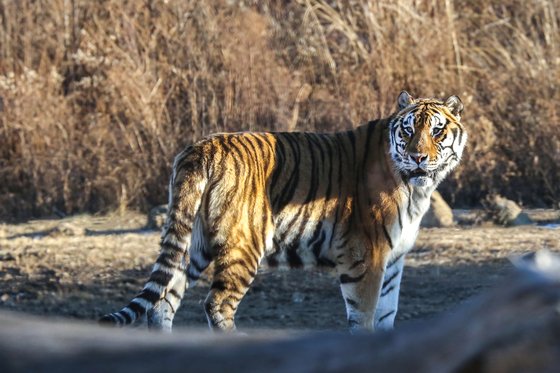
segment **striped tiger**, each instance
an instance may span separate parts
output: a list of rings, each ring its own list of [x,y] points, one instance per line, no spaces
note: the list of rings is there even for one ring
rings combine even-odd
[[[468,136],[459,120],[464,105],[456,95],[445,100],[413,98],[404,90],[397,99],[397,111],[387,118],[373,121],[349,131],[332,133],[286,132],[281,133],[251,132],[212,135],[188,147],[175,158],[169,186],[168,217],[161,236],[161,250],[148,281],[138,295],[122,310],[104,316],[99,322],[120,325],[130,324],[147,315],[148,327],[170,331],[173,319],[187,288],[195,282],[210,263],[214,263],[213,281],[204,306],[210,328],[227,331],[235,329],[234,316],[239,304],[255,277],[260,262],[265,257],[270,265],[285,263],[294,266],[322,264],[334,267],[338,276],[347,312],[350,331],[392,328],[396,314],[405,254],[413,247],[419,228],[420,220],[429,207],[430,194],[459,162]]]

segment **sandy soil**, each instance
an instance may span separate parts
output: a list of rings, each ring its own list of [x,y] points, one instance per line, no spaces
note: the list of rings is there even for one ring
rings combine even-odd
[[[0,225],[0,310],[9,310],[56,317],[94,320],[106,312],[118,310],[140,289],[147,278],[158,251],[159,232],[144,229],[145,216],[128,212],[123,214],[100,217],[86,215],[54,220],[39,220],[17,225]],[[558,211],[532,211],[531,215],[540,225],[506,228],[489,225],[462,225],[452,228],[421,229],[415,249],[407,256],[407,265],[404,273],[397,325],[408,320],[425,319],[451,309],[504,278],[513,269],[507,257],[544,248],[560,253],[560,227],[543,224],[560,220]],[[284,271],[263,269],[239,308],[237,322],[239,328],[300,329],[345,329],[345,310],[336,279],[331,273],[323,271],[288,270]],[[200,281],[186,296],[176,318],[176,327],[205,327],[206,322],[202,306],[208,287],[208,281]],[[457,211],[457,219],[464,223],[476,221],[478,215],[471,211]]]

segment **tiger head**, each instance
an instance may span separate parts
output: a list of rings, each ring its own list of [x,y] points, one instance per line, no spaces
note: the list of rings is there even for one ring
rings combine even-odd
[[[414,186],[427,187],[437,186],[444,178],[460,161],[467,139],[467,135],[460,121],[460,116],[464,106],[458,96],[451,96],[444,101],[433,99],[413,98],[404,90],[398,97],[398,110],[389,125],[390,133],[390,154],[396,170],[404,180]]]

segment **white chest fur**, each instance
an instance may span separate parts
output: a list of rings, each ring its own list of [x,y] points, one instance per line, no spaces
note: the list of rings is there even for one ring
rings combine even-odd
[[[398,211],[399,215],[394,221],[391,227],[387,227],[391,236],[393,247],[389,260],[390,262],[411,250],[415,242],[419,229],[422,218],[427,211],[430,205],[430,198],[433,188],[411,187],[403,188],[402,195],[401,204]]]

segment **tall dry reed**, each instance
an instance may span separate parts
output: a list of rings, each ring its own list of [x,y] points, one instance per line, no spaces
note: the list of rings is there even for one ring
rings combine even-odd
[[[461,95],[467,108],[464,117],[471,139],[463,166],[440,188],[454,205],[474,205],[485,193],[497,191],[528,204],[549,206],[560,201],[560,134],[559,127],[560,77],[560,0],[487,0],[309,1],[194,1],[48,0],[0,1],[0,218],[5,219],[84,211],[104,211],[118,207],[144,208],[165,201],[167,179],[173,154],[196,139],[216,131],[253,130],[338,130],[390,113],[401,88],[422,96]]]

